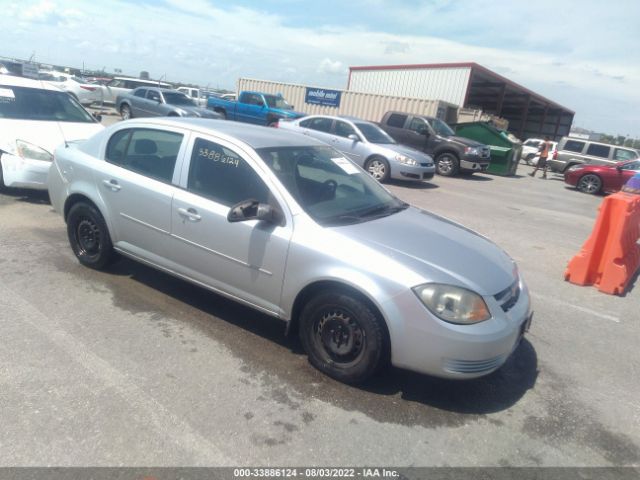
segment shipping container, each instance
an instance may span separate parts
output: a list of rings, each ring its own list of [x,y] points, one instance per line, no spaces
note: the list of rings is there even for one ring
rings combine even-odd
[[[451,103],[440,100],[430,100],[398,96],[382,95],[333,89],[244,78],[239,78],[237,86],[238,91],[255,91],[273,94],[281,94],[294,109],[309,114],[339,115],[356,117],[375,122],[379,122],[386,111],[399,111],[437,117],[449,123],[457,123],[457,106]],[[311,98],[307,95],[311,91],[338,92],[337,106],[331,106],[308,103],[304,100]]]

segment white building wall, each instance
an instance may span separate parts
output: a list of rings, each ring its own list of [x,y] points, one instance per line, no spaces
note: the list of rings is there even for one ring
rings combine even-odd
[[[442,100],[459,106],[463,105],[464,100],[471,73],[471,67],[448,67],[444,68],[418,68],[390,70],[352,70],[348,91],[371,93],[375,94],[418,98],[434,100]]]

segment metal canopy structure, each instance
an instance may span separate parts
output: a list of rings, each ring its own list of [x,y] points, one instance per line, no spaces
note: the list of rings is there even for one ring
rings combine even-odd
[[[556,140],[569,133],[574,115],[573,111],[502,76],[476,63],[457,63],[350,67],[348,89],[371,92],[370,93],[402,95],[423,98],[427,95],[444,95],[452,98],[439,98],[446,101],[455,101],[460,107],[478,109],[505,119],[509,122],[508,130],[521,139],[547,136]]]

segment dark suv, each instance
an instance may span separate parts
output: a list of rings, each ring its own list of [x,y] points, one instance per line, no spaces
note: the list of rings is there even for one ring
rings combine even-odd
[[[398,142],[423,151],[434,158],[437,173],[446,176],[453,176],[461,172],[469,173],[486,171],[490,163],[490,150],[488,146],[466,138],[455,136],[455,132],[443,121],[434,117],[398,112],[388,112],[383,116],[380,126],[392,137]]]

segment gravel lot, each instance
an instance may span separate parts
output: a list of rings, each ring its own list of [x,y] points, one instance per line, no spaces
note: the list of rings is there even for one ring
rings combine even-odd
[[[402,199],[460,222],[493,239],[517,260],[532,292],[536,315],[529,335],[502,370],[482,379],[465,382],[446,381],[392,369],[362,388],[341,385],[310,367],[296,338],[285,338],[283,324],[215,295],[128,260],[120,261],[107,272],[96,272],[79,266],[68,245],[64,221],[51,210],[46,194],[23,191],[0,195],[0,406],[0,465],[119,466],[247,465],[544,466],[640,465],[640,357],[638,353],[640,282],[624,298],[605,295],[592,288],[574,286],[563,281],[564,267],[588,236],[602,198],[584,195],[566,188],[558,175],[546,181],[524,175],[530,168],[521,166],[515,179],[482,175],[451,179],[439,177],[421,186],[394,184],[389,188]]]

